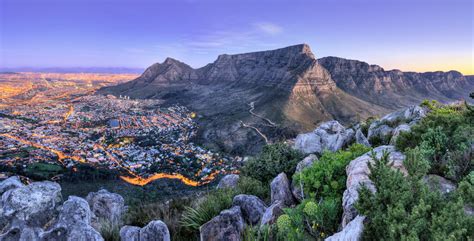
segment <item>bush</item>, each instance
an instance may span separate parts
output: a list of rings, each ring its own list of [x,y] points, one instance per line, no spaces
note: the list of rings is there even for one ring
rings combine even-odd
[[[303,157],[302,153],[298,151],[283,143],[278,143],[276,144],[266,145],[263,149],[261,153],[255,158],[251,158],[246,162],[242,168],[241,172],[244,176],[248,176],[258,180],[264,184],[268,184],[271,180],[281,172],[285,172],[288,176],[292,176],[295,170],[297,164]]]
[[[412,127],[410,132],[402,132],[396,142],[396,146],[399,150],[406,151],[414,148],[418,146],[428,152],[428,157],[431,167],[430,173],[439,174],[455,181],[459,181],[471,171],[474,163],[472,144],[474,141],[474,127],[472,124],[474,120],[474,112],[466,105],[457,105],[443,106],[435,102],[428,102],[424,104],[432,111],[428,115],[417,124]]]
[[[99,226],[100,224],[99,232],[104,239],[106,241],[120,241],[120,225],[118,224],[113,223],[108,220],[101,220]]]
[[[237,188],[237,192],[240,194],[245,194],[252,195],[256,196],[265,201],[268,201],[270,194],[269,186],[264,184],[260,181],[251,177],[244,176],[240,176]]]
[[[180,223],[183,227],[191,231],[198,231],[200,226],[211,220],[211,219],[219,214],[222,210],[230,208],[232,205],[233,198],[236,193],[234,190],[226,189],[219,189],[211,192],[198,202],[195,207],[190,206],[186,206],[181,218]]]
[[[301,182],[303,186],[303,192],[310,196],[318,198],[322,197],[327,198],[331,197],[336,198],[341,197],[344,190],[345,189],[346,177],[345,169],[350,161],[362,155],[370,150],[370,148],[360,144],[353,144],[346,150],[342,150],[335,152],[326,151],[322,154],[321,158],[310,167],[305,169],[299,174],[294,175],[293,178],[296,182]]]
[[[425,172],[413,170],[417,167],[424,166],[423,160],[411,159],[412,164],[407,165],[409,173],[417,173],[413,176],[404,177],[400,171],[395,171],[388,166],[388,153],[384,153],[380,159],[373,157],[374,163],[369,163],[370,173],[369,177],[375,185],[377,192],[373,193],[366,187],[362,187],[359,191],[359,198],[356,207],[360,214],[366,216],[368,221],[364,227],[363,240],[472,240],[474,232],[474,218],[466,215],[464,211],[462,198],[444,197],[437,191],[430,191],[421,179]]]

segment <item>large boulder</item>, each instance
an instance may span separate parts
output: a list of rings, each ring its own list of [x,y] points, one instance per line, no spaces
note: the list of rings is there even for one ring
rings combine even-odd
[[[295,200],[292,193],[290,189],[290,184],[288,179],[285,173],[280,173],[278,176],[273,179],[270,185],[271,187],[271,203],[275,203],[277,201],[281,201],[284,205],[289,206],[295,204]]]
[[[7,191],[13,189],[23,187],[24,185],[20,180],[18,176],[14,176],[10,177],[1,182],[0,183],[0,195],[1,195]]]
[[[392,136],[390,141],[390,145],[395,145],[398,137],[402,132],[410,132],[411,130],[411,126],[408,124],[402,124],[398,126],[393,130]]]
[[[170,234],[168,229],[165,223],[159,220],[154,220],[156,221],[152,221],[140,230],[139,239],[141,241],[170,241]]]
[[[280,215],[281,216],[284,212],[283,211],[283,209],[285,206],[282,201],[278,201],[274,203],[271,206],[266,209],[262,217],[261,222],[261,226],[274,224]]]
[[[296,138],[294,148],[301,151],[306,154],[315,153],[321,154],[325,150],[336,151],[351,143],[353,141],[355,132],[351,129],[346,129],[338,122],[334,120],[332,121],[324,122],[316,129],[312,132],[303,134],[299,134]]]
[[[305,158],[297,164],[296,170],[294,175],[298,175],[299,174],[305,169],[312,166],[318,159],[316,155],[312,154]],[[304,195],[302,187],[302,183],[296,183],[293,179],[291,185],[291,190],[293,195],[298,201],[302,201],[304,197]]]
[[[141,228],[134,226],[123,226],[120,230],[120,235],[121,241],[170,241],[170,234],[168,228],[166,224],[160,220],[154,220],[147,224],[145,227]]]
[[[4,233],[0,235],[0,240],[5,241],[38,241],[40,240],[40,236],[43,230],[39,227],[33,228],[26,226],[14,226],[16,227],[12,227]]]
[[[121,241],[139,241],[140,233],[140,228],[135,226],[130,226],[126,225],[121,228],[119,233]]]
[[[42,182],[35,182],[28,185],[6,191],[2,196],[2,206],[0,210],[0,219],[6,221],[11,224],[24,224],[31,227],[41,227],[48,223],[52,218],[56,216],[58,203],[62,200],[61,191],[61,187],[57,183],[46,181]]]
[[[343,214],[342,227],[344,227],[358,215],[357,211],[354,206],[359,197],[358,192],[359,188],[363,185],[369,188],[372,192],[376,191],[375,187],[369,177],[370,172],[368,164],[369,162],[373,162],[371,155],[372,151],[365,154],[351,161],[346,168],[347,179],[346,182],[346,189],[343,194]],[[399,170],[407,176],[407,171],[402,163],[405,159],[405,155],[400,152],[396,151],[394,146],[380,146],[372,150],[379,159],[384,152],[389,152],[389,164],[391,167]]]
[[[41,234],[42,240],[79,240],[102,241],[103,239],[99,233],[91,226],[91,221],[92,213],[86,200],[82,198],[71,195],[61,208],[57,223],[49,230]]]
[[[373,145],[382,144],[388,144],[392,136],[393,130],[393,128],[385,124],[381,124],[378,122],[373,122],[370,126],[368,132],[368,138],[369,142]]]
[[[363,133],[361,129],[357,129],[355,135],[356,143],[364,145],[370,147],[371,145],[366,137]]]
[[[357,217],[345,226],[340,232],[336,233],[329,237],[324,240],[327,241],[356,241],[360,240],[361,237],[363,232],[364,227],[364,223],[365,217],[361,216],[357,216]]]
[[[219,181],[217,188],[217,189],[230,188],[236,188],[238,184],[240,176],[236,174],[230,174],[225,176]]]
[[[223,211],[217,216],[212,219],[200,227],[200,240],[203,241],[241,241],[241,236],[244,230],[244,221],[242,217],[241,209],[237,206]]]
[[[426,116],[426,110],[419,106],[412,106],[386,115],[379,120],[375,121],[370,125],[367,138],[368,137],[369,141],[372,141],[376,139],[385,144],[392,143],[396,140],[396,136],[394,140],[392,136],[396,134],[398,136],[400,132],[405,131],[410,129],[405,125],[411,126]]]
[[[104,189],[102,189],[97,192],[92,192],[87,195],[86,199],[89,204],[94,215],[98,219],[94,221],[97,222],[103,220],[107,220],[114,224],[121,223],[123,214],[126,212],[126,206],[124,205],[124,201],[123,197],[118,194],[112,193]]]
[[[446,195],[456,190],[456,184],[440,176],[436,175],[430,175],[432,174],[425,176],[423,179],[424,183],[426,183],[431,190],[435,191],[439,191],[441,194]]]
[[[58,219],[58,223],[69,227],[77,225],[90,225],[91,223],[92,212],[87,201],[82,198],[74,196],[69,196],[68,200],[62,205],[60,213]]]
[[[244,218],[249,224],[254,225],[259,223],[266,209],[266,206],[264,202],[257,197],[252,195],[241,194],[236,196],[235,196],[233,200],[233,206],[239,206],[241,209]]]

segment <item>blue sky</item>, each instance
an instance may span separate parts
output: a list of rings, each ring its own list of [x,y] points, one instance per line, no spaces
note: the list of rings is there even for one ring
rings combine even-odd
[[[195,67],[200,67],[215,60],[220,53],[228,54],[272,49],[300,43],[308,43],[317,57],[336,56],[361,60],[390,69],[394,68],[417,71],[448,70],[455,69],[467,74],[474,74],[473,59],[473,6],[470,0],[289,0],[238,0],[154,0],[0,0],[0,67],[109,67],[113,66],[130,67],[146,67],[156,62],[161,62],[168,56],[176,58]]]

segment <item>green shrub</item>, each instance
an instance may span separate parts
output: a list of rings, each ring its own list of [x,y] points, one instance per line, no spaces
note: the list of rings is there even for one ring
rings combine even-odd
[[[303,157],[302,153],[298,151],[283,143],[278,143],[276,144],[266,145],[258,156],[254,158],[250,158],[243,166],[241,172],[244,176],[248,176],[258,180],[264,184],[268,183],[281,172],[285,172],[290,177],[294,172],[297,164]]]
[[[106,241],[120,241],[120,234],[119,234],[121,225],[114,223],[113,223],[108,220],[100,220],[99,225],[99,232],[104,239]]]
[[[319,197],[327,198],[331,197],[336,198],[342,197],[342,194],[345,188],[346,178],[345,168],[350,161],[362,155],[370,150],[370,148],[360,144],[353,144],[346,150],[340,150],[336,152],[332,152],[326,151],[322,154],[321,158],[310,167],[305,169],[299,174],[294,175],[293,178],[297,183],[302,183],[304,192],[311,197],[321,198]]]
[[[384,153],[380,159],[373,157],[374,163],[369,163],[370,177],[378,191],[374,194],[366,187],[362,187],[359,191],[359,198],[356,207],[360,214],[365,215],[368,221],[364,227],[363,240],[472,240],[474,232],[474,218],[466,215],[464,211],[462,198],[443,197],[438,191],[431,191],[421,180],[423,173],[412,169],[421,166],[426,166],[420,163],[407,165],[409,173],[417,173],[413,176],[405,177],[400,171],[391,169],[388,165],[388,153]],[[411,162],[425,162],[414,158]]]
[[[245,228],[243,235],[243,239],[241,240],[248,241],[268,241],[273,240],[271,241],[276,241],[275,227],[269,225],[265,225],[261,227],[259,226],[255,226],[247,225]]]
[[[198,202],[195,207],[187,206],[182,214],[180,222],[181,226],[191,231],[198,231],[200,226],[207,222],[217,215],[223,210],[230,208],[232,205],[233,198],[236,194],[235,190],[225,189],[219,189],[211,192]]]
[[[468,174],[474,165],[472,144],[474,141],[474,117],[473,112],[468,105],[455,105],[445,106],[435,103],[424,103],[432,111],[416,125],[412,127],[410,132],[402,132],[396,142],[397,149],[404,151],[414,148],[418,146],[429,153],[427,157],[430,162],[431,168],[429,172],[441,175],[449,178],[455,181],[458,181]]]
[[[237,192],[240,194],[244,194],[253,195],[258,197],[263,200],[268,201],[270,194],[270,190],[268,185],[264,184],[260,181],[251,177],[244,176],[240,176],[239,181],[237,187]]]

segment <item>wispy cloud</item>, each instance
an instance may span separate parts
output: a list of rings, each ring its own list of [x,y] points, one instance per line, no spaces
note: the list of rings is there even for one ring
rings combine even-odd
[[[255,26],[257,29],[264,33],[272,35],[276,35],[281,33],[283,32],[283,28],[281,26],[271,23],[265,22],[261,22],[263,23],[256,23]]]

